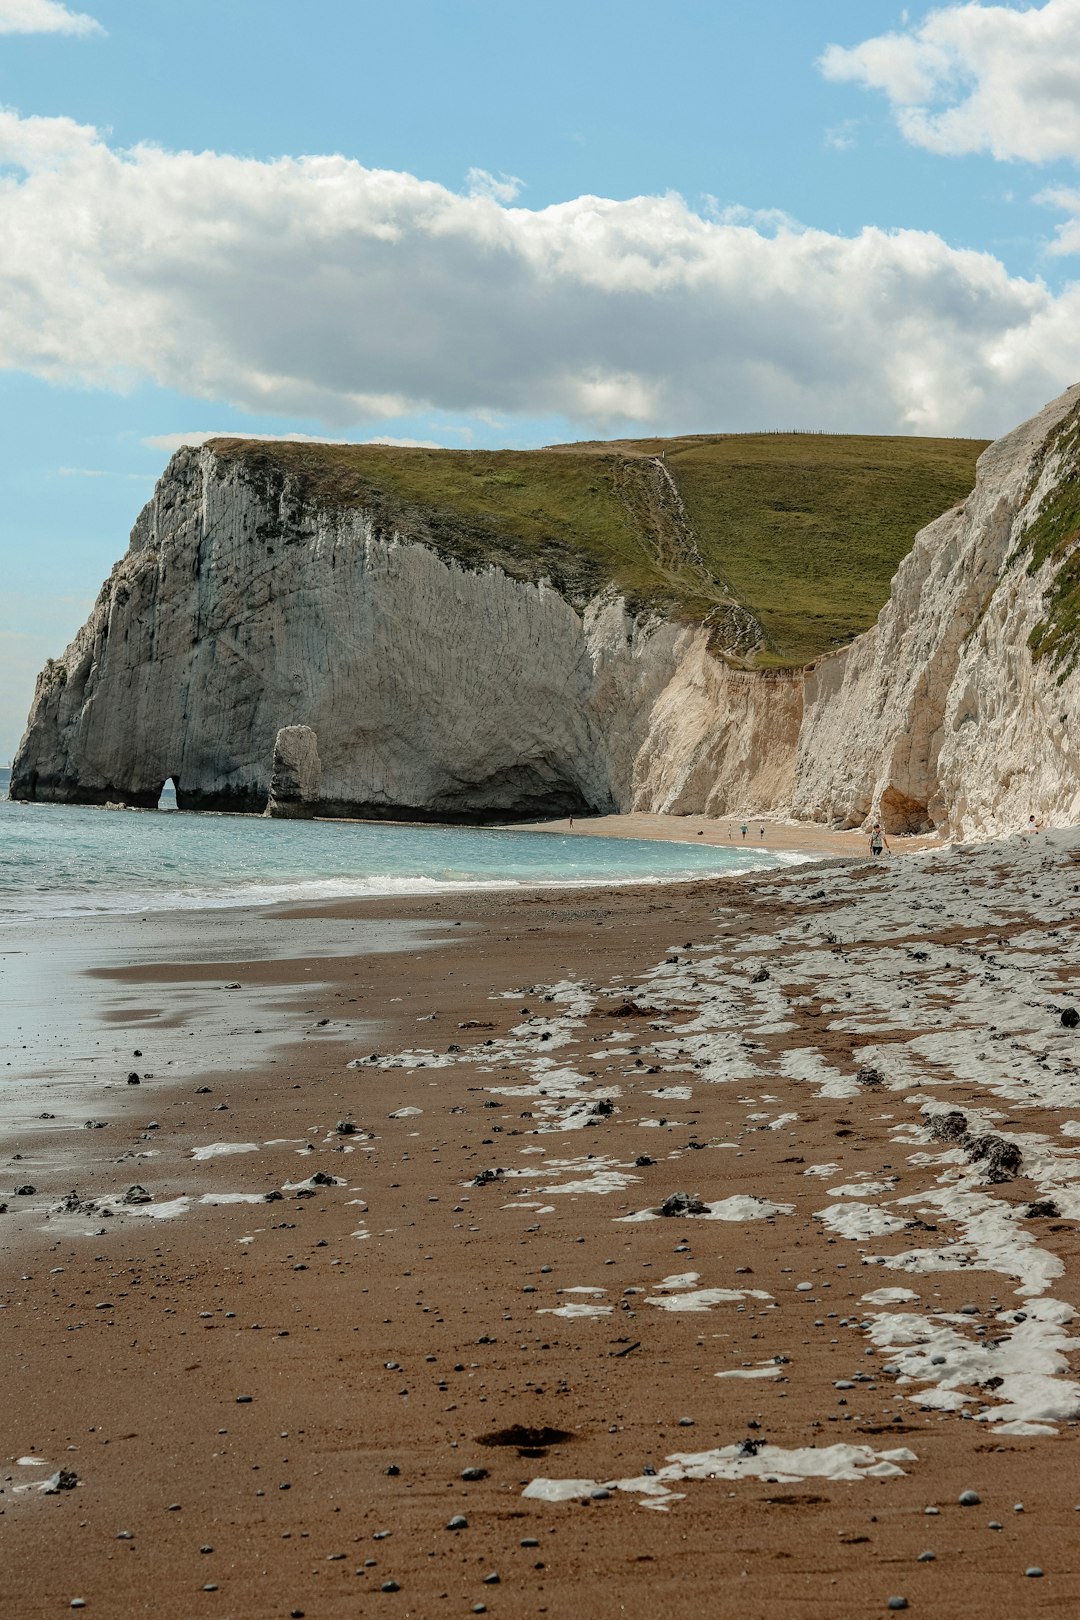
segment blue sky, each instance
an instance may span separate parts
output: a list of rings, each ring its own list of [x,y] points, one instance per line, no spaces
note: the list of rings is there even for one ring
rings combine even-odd
[[[1080,376],[1075,254],[1080,245],[1080,0],[903,7],[866,0],[673,0],[667,7],[605,0],[308,0],[87,0],[85,11],[50,0],[0,0],[0,468],[4,497],[0,537],[0,761],[15,749],[39,666],[77,630],[175,443],[214,430],[509,446],[637,430],[697,431],[809,426],[868,432],[999,433]]]

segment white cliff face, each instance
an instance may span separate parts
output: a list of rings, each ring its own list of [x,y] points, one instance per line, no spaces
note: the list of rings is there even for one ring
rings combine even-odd
[[[996,835],[1026,826],[1029,816],[1063,825],[1080,819],[1080,760],[1075,721],[1080,682],[1075,660],[1035,659],[1028,638],[1044,619],[1061,556],[1031,574],[1023,536],[1049,499],[1080,482],[1080,448],[1063,434],[1080,418],[1080,385],[983,453],[973,494],[919,534],[873,630],[804,671],[752,674],[711,655],[705,628],[634,617],[614,591],[603,592],[580,615],[551,585],[517,581],[495,567],[467,568],[402,535],[378,529],[370,513],[302,503],[285,488],[273,495],[209,446],[174,457],[82,632],[42,674],[12,780],[13,797],[152,804],[171,775],[181,806],[264,810],[276,769],[273,813],[492,817],[620,810],[721,814],[772,811],[852,827],[879,815],[888,831],[937,829],[961,836]]]
[[[205,449],[178,453],[136,525],[128,554],[112,573],[87,624],[60,661],[44,671],[14,773],[17,796],[152,804],[171,775],[181,806],[262,810],[267,803],[278,732],[287,731],[279,758],[285,799],[323,813],[406,813],[437,816],[520,815],[645,807],[701,809],[713,787],[693,763],[709,754],[726,672],[718,665],[713,690],[701,675],[706,631],[633,620],[618,597],[605,594],[580,617],[553,587],[516,581],[494,567],[472,571],[393,535],[380,537],[366,514],[270,504],[238,467]],[[318,792],[288,783],[295,726],[308,728],[318,768]],[[668,735],[678,737],[679,768],[665,767]]]
[[[1060,479],[1070,474],[1056,445],[1055,431],[1080,404],[1080,387],[1073,388],[1027,423],[988,448],[980,459],[976,489],[965,502],[924,529],[899,569],[876,626],[843,652],[821,660],[806,674],[805,717],[798,741],[792,809],[797,816],[855,826],[878,814],[889,831],[938,828],[961,837],[999,834],[1024,827],[1030,815],[1061,825],[1080,819],[1080,761],[1073,724],[1080,687],[1077,671],[1034,659],[1027,638],[1043,617],[1054,570],[1049,563],[1034,576],[1028,573],[1022,535]]]

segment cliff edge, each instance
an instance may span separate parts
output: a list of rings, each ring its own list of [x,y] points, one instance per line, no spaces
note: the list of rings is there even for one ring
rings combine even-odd
[[[488,455],[218,441],[174,455],[82,631],[42,673],[12,774],[12,798],[153,806],[171,776],[181,808],[473,820],[636,809],[680,813],[779,812],[851,826],[879,813],[889,828],[998,833],[1039,818],[1076,820],[1080,774],[1068,727],[1076,697],[1079,387],[981,454],[974,491],[911,539],[916,524],[969,487],[974,448],[949,441],[693,439]],[[749,512],[768,545],[749,544]]]

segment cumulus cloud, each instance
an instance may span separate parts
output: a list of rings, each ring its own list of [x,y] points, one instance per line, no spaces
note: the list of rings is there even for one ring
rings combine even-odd
[[[935,152],[954,155],[984,152],[1002,160],[1019,159],[1036,162],[1080,158],[1080,0],[1048,0],[1041,6],[990,5],[970,2],[935,9],[917,25],[871,38],[851,48],[831,45],[818,62],[827,79],[852,82],[884,92],[893,106],[900,129],[910,142]]]
[[[89,15],[73,12],[58,0],[0,0],[0,34],[58,33],[82,35],[105,33],[102,25]]]
[[[468,170],[467,177],[469,192],[473,195],[490,197],[497,201],[507,203],[515,201],[524,184],[518,177],[502,173],[495,175],[481,168],[472,167]]]
[[[594,432],[632,422],[653,430],[820,426],[859,431],[982,432],[1006,427],[1080,376],[1080,289],[1053,294],[1040,282],[1014,277],[991,254],[956,250],[932,233],[866,228],[850,238],[797,226],[780,216],[702,215],[675,195],[615,200],[588,195],[535,211],[334,156],[258,161],[213,153],[111,148],[95,130],[58,118],[25,118],[0,112],[0,364],[57,381],[126,387],[142,380],[261,413],[312,416],[338,435],[354,423],[428,411],[569,418]]]

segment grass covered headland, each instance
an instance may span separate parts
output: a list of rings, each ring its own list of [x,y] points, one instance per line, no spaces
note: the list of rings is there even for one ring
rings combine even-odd
[[[799,434],[752,434],[586,443],[528,451],[463,451],[218,439],[211,446],[219,458],[241,462],[248,477],[289,507],[311,502],[372,511],[380,529],[420,541],[472,568],[494,563],[516,578],[550,581],[578,607],[610,583],[635,607],[714,627],[716,650],[758,666],[798,665],[845,643],[872,624],[888,593],[891,578],[920,528],[969,493],[982,440]]]

